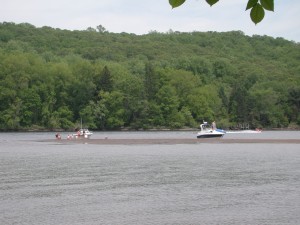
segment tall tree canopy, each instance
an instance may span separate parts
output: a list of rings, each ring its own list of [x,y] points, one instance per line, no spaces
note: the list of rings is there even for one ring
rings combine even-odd
[[[163,33],[153,32],[143,35],[123,33],[97,32],[91,30],[77,31],[60,30],[47,27],[37,28],[27,23],[17,24],[0,22],[0,130],[45,129],[61,129],[70,130],[80,126],[80,118],[82,118],[84,125],[96,130],[129,128],[133,129],[198,127],[198,123],[204,120],[210,121],[216,120],[220,128],[234,127],[238,124],[246,124],[252,127],[300,127],[300,44],[282,39],[265,36],[246,36],[241,31],[223,32],[173,32]]]

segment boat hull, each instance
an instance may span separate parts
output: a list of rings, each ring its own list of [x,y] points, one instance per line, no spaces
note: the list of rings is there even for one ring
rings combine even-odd
[[[197,138],[219,138],[223,137],[224,134],[199,134],[198,133]]]

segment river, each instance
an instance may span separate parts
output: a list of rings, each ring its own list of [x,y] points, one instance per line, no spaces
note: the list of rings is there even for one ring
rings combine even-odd
[[[229,143],[165,144],[109,145],[62,143],[44,140],[54,140],[54,133],[49,132],[41,133],[0,133],[0,224],[9,225],[15,224],[30,225],[75,225],[79,224],[94,225],[136,224],[141,225],[155,224],[174,225],[207,224],[211,225],[276,224],[300,224],[300,144],[260,143]],[[95,132],[92,138],[145,138],[195,138],[195,132]],[[224,139],[245,139],[249,138],[264,139],[300,139],[300,132],[282,131],[266,131],[259,134],[225,134]],[[63,139],[68,133],[62,133]]]

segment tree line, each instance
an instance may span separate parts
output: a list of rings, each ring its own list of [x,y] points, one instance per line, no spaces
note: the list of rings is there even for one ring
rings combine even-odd
[[[183,33],[170,30],[165,33],[152,31],[144,35],[139,35],[124,33],[111,33],[101,26],[98,30],[89,28],[83,31],[70,31],[47,27],[37,28],[27,23],[17,24],[4,22],[0,24],[0,129],[4,130],[57,129],[72,130],[79,126],[81,117],[85,126],[95,130],[139,129],[164,128],[176,129],[188,127],[198,127],[199,122],[216,120],[219,127],[227,128],[234,127],[238,124],[247,124],[251,127],[275,128],[300,127],[300,54],[299,43],[288,41],[282,38],[274,38],[266,36],[246,36],[241,31],[223,32],[193,32]]]

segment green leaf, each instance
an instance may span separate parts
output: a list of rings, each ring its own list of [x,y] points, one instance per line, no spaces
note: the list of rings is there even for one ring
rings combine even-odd
[[[175,8],[181,5],[186,1],[184,0],[169,0],[169,4],[173,7],[171,8]]]
[[[249,0],[247,5],[246,10],[247,10],[255,6],[258,2],[258,0]]]
[[[270,11],[274,11],[274,0],[260,0],[261,4],[263,8]]]
[[[211,6],[218,2],[220,0],[206,0],[207,3]]]
[[[262,21],[264,17],[265,13],[263,8],[258,2],[252,9],[250,13],[251,20],[256,24]]]

